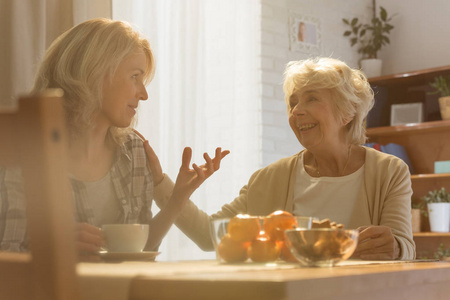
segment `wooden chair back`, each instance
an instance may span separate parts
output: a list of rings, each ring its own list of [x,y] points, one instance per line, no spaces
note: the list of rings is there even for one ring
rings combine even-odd
[[[16,253],[0,252],[0,299],[5,300],[20,299],[71,300],[80,299],[76,271],[76,252],[75,248],[73,210],[67,171],[67,151],[66,132],[61,90],[50,90],[40,95],[23,97],[19,99],[18,109],[14,111],[0,111],[0,167],[21,167],[24,181],[24,191],[27,208],[27,229],[31,251],[27,253]]]

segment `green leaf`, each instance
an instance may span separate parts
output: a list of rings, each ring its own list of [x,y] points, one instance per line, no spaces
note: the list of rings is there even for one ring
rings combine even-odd
[[[350,36],[352,32],[350,31],[345,31],[343,35],[346,36]]]
[[[355,26],[358,22],[358,18],[353,18],[351,24],[351,26]]]
[[[380,8],[380,16],[383,21],[386,21],[387,19],[387,12],[381,5]]]
[[[348,20],[346,19],[342,19],[343,22],[348,25],[350,24]]]

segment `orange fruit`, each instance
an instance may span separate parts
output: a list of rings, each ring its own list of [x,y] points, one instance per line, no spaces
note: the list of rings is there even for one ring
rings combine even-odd
[[[285,242],[279,242],[280,248],[281,246],[281,251],[280,258],[283,260],[287,262],[298,262],[298,261],[291,252]]]
[[[263,227],[265,232],[269,235],[272,240],[283,241],[285,240],[284,234],[284,230],[293,228],[298,225],[295,218],[290,212],[279,210],[272,213],[268,216],[264,218]]]
[[[263,233],[258,236],[255,240],[251,242],[250,246],[248,248],[248,255],[251,260],[255,262],[269,262],[274,261],[278,259],[280,255],[280,249],[276,242],[270,239],[271,238],[267,235]]]
[[[222,237],[217,250],[220,256],[224,261],[229,262],[242,262],[247,260],[247,250],[249,243],[238,242],[232,239],[228,233]]]
[[[240,242],[249,242],[255,239],[258,235],[261,229],[259,219],[260,218],[244,214],[238,214],[229,221],[228,228],[228,233],[233,240]]]

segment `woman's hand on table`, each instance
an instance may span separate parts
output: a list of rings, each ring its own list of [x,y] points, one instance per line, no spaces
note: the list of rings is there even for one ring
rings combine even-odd
[[[391,260],[399,258],[400,254],[400,249],[399,245],[397,241],[393,235],[391,229],[386,226],[364,226],[358,228],[359,232],[358,244],[352,258],[359,258],[365,260]]]
[[[106,245],[101,229],[92,225],[85,223],[76,223],[76,246],[79,253],[79,259],[82,261],[94,262],[101,261],[101,257],[97,253]]]

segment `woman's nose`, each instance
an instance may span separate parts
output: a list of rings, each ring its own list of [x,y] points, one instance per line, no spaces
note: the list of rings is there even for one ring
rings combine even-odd
[[[148,94],[146,90],[145,85],[142,83],[140,86],[138,93],[138,97],[139,99],[144,101],[148,99]]]
[[[304,113],[303,109],[299,101],[292,109],[292,114],[297,115],[303,115]]]

